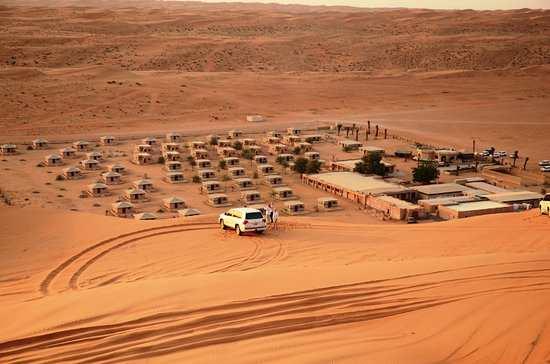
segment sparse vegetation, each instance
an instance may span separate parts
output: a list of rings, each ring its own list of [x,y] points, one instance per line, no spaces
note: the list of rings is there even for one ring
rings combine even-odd
[[[197,175],[194,175],[192,178],[192,182],[195,183],[199,183],[201,182],[201,178]]]
[[[424,161],[419,164],[416,168],[413,168],[413,181],[423,183],[430,183],[436,180],[439,175],[439,171],[436,164],[432,162]]]
[[[348,153],[353,151],[353,148],[351,146],[345,145],[343,147],[342,145],[342,150],[347,153]]]
[[[196,165],[196,161],[194,157],[192,156],[188,156],[187,159],[188,163],[193,167]]]
[[[241,150],[243,149],[243,145],[242,142],[241,142],[237,140],[233,144],[233,148],[237,150]]]
[[[360,162],[357,163],[354,169],[354,172],[365,174],[375,174],[381,176],[385,176],[385,167],[381,162],[382,156],[378,153],[369,153],[362,158]]]
[[[165,162],[165,158],[163,156],[159,156],[158,161],[156,161],[160,164],[164,164]]]
[[[255,152],[253,150],[249,149],[244,149],[242,152],[242,157],[246,159],[251,160],[254,158],[255,154]]]
[[[219,161],[218,165],[220,169],[225,169],[227,165],[226,161],[222,159],[220,160]]]
[[[278,156],[276,160],[277,163],[285,167],[288,167],[288,162],[284,157]]]

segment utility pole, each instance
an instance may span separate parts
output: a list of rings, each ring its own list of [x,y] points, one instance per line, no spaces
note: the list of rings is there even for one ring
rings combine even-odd
[[[387,128],[385,128],[384,131],[384,139],[387,139]]]
[[[523,170],[526,170],[526,167],[529,160],[529,157],[526,157],[525,160],[523,168]]]
[[[379,127],[377,124],[375,127],[375,139],[377,139],[379,134]]]

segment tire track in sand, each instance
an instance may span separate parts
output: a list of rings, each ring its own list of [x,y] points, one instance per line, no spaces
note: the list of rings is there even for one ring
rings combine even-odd
[[[102,240],[75,254],[64,261],[55,268],[49,272],[39,285],[39,291],[44,295],[48,295],[50,287],[53,282],[58,276],[75,262],[87,254],[93,252],[98,249],[103,247],[108,244],[117,242],[118,240],[146,233],[154,231],[160,231],[168,229],[180,228],[186,226],[199,226],[214,225],[209,223],[187,223],[185,224],[181,224],[166,226],[160,226],[148,228],[122,234]]]

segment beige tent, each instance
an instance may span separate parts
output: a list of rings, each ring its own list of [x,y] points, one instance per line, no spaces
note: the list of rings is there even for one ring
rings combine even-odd
[[[59,166],[64,164],[63,160],[61,156],[56,154],[50,154],[45,157],[45,164],[49,166]]]
[[[32,141],[32,145],[33,149],[37,150],[42,149],[46,149],[48,146],[48,141],[45,139],[41,138],[37,138]]]
[[[170,211],[174,212],[181,209],[186,208],[186,204],[184,200],[178,197],[168,197],[170,198],[163,199],[163,207],[164,207]]]
[[[134,210],[134,205],[128,202],[116,202],[111,205],[111,212],[114,216],[121,217],[132,217]]]

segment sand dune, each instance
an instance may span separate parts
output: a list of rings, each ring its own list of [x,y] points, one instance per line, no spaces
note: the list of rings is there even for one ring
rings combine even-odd
[[[4,244],[1,251],[7,262],[2,268],[0,318],[5,324],[0,345],[2,362],[114,362],[136,360],[211,362],[218,357],[230,358],[236,362],[340,361],[453,362],[476,362],[490,358],[497,361],[535,363],[547,360],[550,335],[546,327],[550,282],[547,218],[531,213],[474,218],[464,221],[416,226],[376,226],[335,223],[318,218],[283,221],[280,229],[261,239],[254,236],[238,239],[234,234],[220,231],[207,215],[186,223],[176,221],[151,223],[124,221],[115,225],[110,218],[93,215],[35,210],[37,225],[32,231],[25,229],[21,218],[29,209],[2,210],[2,226],[8,240],[16,238],[19,244]],[[65,230],[51,231],[48,226],[56,225],[65,220]]]

